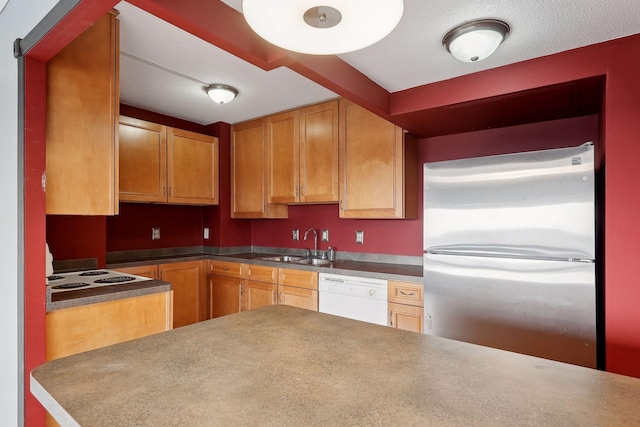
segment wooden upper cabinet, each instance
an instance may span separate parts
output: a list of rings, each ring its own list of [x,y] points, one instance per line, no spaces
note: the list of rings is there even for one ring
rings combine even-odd
[[[288,214],[287,206],[268,203],[267,194],[267,174],[266,119],[260,119],[233,125],[231,132],[231,218],[286,218]]]
[[[181,204],[212,205],[218,204],[219,156],[219,146],[217,138],[128,117],[121,116],[119,129],[120,145],[120,200],[127,201]]]
[[[303,108],[299,111],[300,121],[300,146],[299,151],[300,173],[300,196],[299,201],[305,203],[338,202],[338,129],[338,100],[328,102]]]
[[[113,215],[118,213],[118,136],[117,131],[119,103],[119,23],[114,12],[106,15],[80,35],[47,63],[46,158],[46,214],[101,215]]]
[[[219,147],[218,138],[178,129],[168,128],[167,133],[167,166],[168,202],[179,204],[218,205],[218,181],[219,177],[218,158]]]
[[[166,176],[167,167],[166,146],[166,126],[128,117],[121,116],[119,122],[120,156],[120,200],[125,201],[156,202],[167,202]]]
[[[331,101],[267,117],[268,196],[271,203],[289,204],[300,203],[322,203],[338,201],[338,101]]]
[[[268,199],[270,203],[276,203],[285,204],[299,202],[299,111],[295,110],[272,116],[267,117],[267,150],[268,172]]]
[[[340,218],[416,218],[418,211],[418,175],[417,142],[415,137],[405,133],[401,128],[385,120],[348,100],[340,99]]]

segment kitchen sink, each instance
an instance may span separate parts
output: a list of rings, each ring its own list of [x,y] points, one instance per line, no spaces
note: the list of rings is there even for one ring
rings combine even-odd
[[[331,261],[325,259],[311,258],[305,258],[297,261],[292,261],[295,263],[299,264],[303,264],[317,266],[323,266],[330,265]]]
[[[316,266],[323,266],[330,265],[331,261],[324,259],[314,258],[310,258],[298,256],[280,255],[282,256],[274,256],[260,257],[256,259],[266,261],[283,262]]]
[[[263,257],[257,258],[257,259],[265,261],[286,262],[298,262],[301,260],[305,260],[305,258],[303,257],[295,256],[283,255],[281,256],[275,256]]]

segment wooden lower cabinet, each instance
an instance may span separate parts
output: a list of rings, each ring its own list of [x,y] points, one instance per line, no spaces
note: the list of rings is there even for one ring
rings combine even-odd
[[[395,328],[420,333],[424,333],[424,289],[423,284],[393,281],[388,281],[388,325]]]
[[[236,313],[240,312],[242,307],[242,292],[244,280],[240,278],[216,275],[210,275],[208,279],[209,284],[210,304],[210,317],[214,318]]]
[[[242,311],[250,310],[269,305],[272,305],[276,303],[276,297],[277,285],[272,283],[250,281],[246,281],[243,293],[243,304]]]
[[[306,309],[316,311],[318,311],[318,291],[316,290],[301,288],[290,286],[278,285],[278,304],[288,305]]]
[[[213,318],[274,304],[284,304],[317,311],[318,307],[318,276],[317,272],[229,262],[225,261],[209,260],[210,313]]]
[[[172,291],[91,304],[51,311],[46,314],[46,359],[51,360],[86,351],[138,338],[172,329]]]
[[[289,269],[280,268],[278,276],[278,303],[318,311],[318,273],[310,271]]]
[[[158,266],[159,276],[160,280],[166,281],[171,283],[174,294],[174,306],[173,327],[176,328],[205,320],[209,318],[208,289],[204,280],[203,265],[203,261],[188,261],[184,262],[161,264]]]
[[[158,265],[153,263],[152,265],[148,265],[131,267],[117,268],[113,270],[128,274],[145,277],[156,280],[159,278]]]
[[[388,303],[389,315],[389,326],[399,329],[415,332],[423,333],[424,329],[424,307],[419,307],[393,303]]]

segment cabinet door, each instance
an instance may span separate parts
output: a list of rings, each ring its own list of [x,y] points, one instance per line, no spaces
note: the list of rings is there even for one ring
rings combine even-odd
[[[296,110],[272,116],[267,118],[267,132],[268,190],[268,199],[270,203],[295,203],[299,200],[299,114]]]
[[[300,126],[299,149],[299,169],[300,191],[299,201],[305,203],[338,202],[338,100],[302,108],[299,113]]]
[[[117,134],[119,103],[119,22],[113,14],[109,13],[89,28],[47,62],[46,153],[46,214],[95,215],[113,215],[118,213],[118,141]]]
[[[286,205],[275,205],[267,203],[266,168],[267,163],[266,150],[266,118],[234,125],[231,132],[231,218],[286,218],[288,211]]]
[[[166,127],[161,125],[128,117],[120,116],[119,135],[120,152],[119,156],[120,190],[120,200],[127,201],[154,202],[167,202],[166,175]]]
[[[417,181],[417,146],[414,139],[409,136],[410,142],[406,148],[403,129],[346,100],[340,99],[340,218],[403,218],[416,216],[418,192]],[[405,183],[405,172],[408,178]]]
[[[318,293],[316,290],[306,289],[282,285],[278,285],[278,304],[288,305],[306,309],[316,311],[318,311]]]
[[[242,310],[250,310],[268,305],[272,305],[276,303],[276,297],[277,285],[269,283],[249,281],[246,281],[244,290],[243,291],[243,306]]]
[[[169,203],[208,205],[218,205],[218,181],[219,177],[218,158],[219,147],[217,138],[174,128],[168,128],[167,139],[167,155],[168,171],[167,175],[168,199]]]
[[[191,261],[189,262],[184,262],[159,265],[160,280],[166,281],[171,283],[174,294],[174,312],[173,327],[175,328],[198,322],[207,318],[206,308],[206,287],[203,293],[202,278],[202,261]]]
[[[158,267],[157,263],[150,265],[138,266],[132,267],[116,268],[113,270],[128,274],[145,277],[156,280],[159,278]]]
[[[395,328],[414,332],[423,333],[424,329],[424,307],[419,307],[393,303],[388,303],[389,317],[389,321],[388,325]]]
[[[243,279],[224,276],[210,275],[208,280],[209,282],[210,304],[210,317],[214,318],[236,313],[241,311],[242,304]]]

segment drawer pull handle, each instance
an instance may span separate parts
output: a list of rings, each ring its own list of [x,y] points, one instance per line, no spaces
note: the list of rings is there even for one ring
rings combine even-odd
[[[414,292],[407,293],[401,290],[400,289],[399,293],[404,296],[414,296],[417,294]]]
[[[224,271],[228,271],[230,269],[227,267],[222,267],[223,272]]]
[[[395,326],[393,324],[393,312],[391,309],[389,316],[389,323],[391,327]]]

